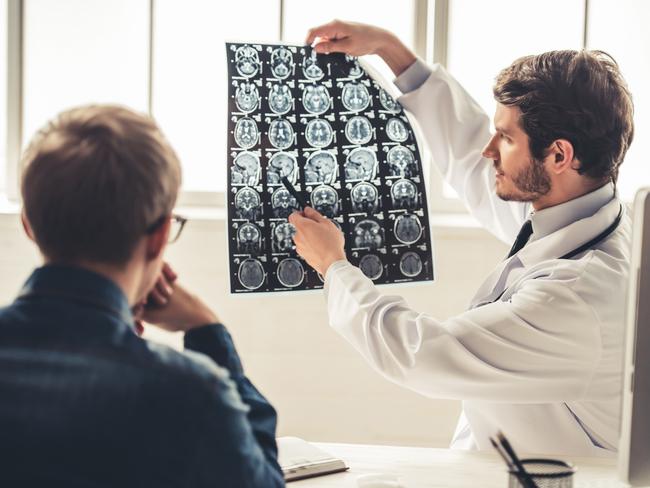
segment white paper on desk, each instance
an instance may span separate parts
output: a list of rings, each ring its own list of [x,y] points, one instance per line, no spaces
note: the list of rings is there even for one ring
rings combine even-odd
[[[344,461],[333,456],[311,444],[299,438],[293,437],[283,437],[277,439],[279,454],[279,463],[282,469],[286,481],[290,481],[328,474],[344,471],[348,469]]]

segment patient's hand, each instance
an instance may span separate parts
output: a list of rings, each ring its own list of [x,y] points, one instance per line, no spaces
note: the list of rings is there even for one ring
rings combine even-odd
[[[297,231],[294,237],[297,252],[317,271],[323,276],[331,264],[337,261],[346,259],[344,248],[344,237],[340,230],[329,220],[311,207],[306,207],[303,213],[295,212],[289,217],[289,222],[295,227]]]
[[[218,322],[217,316],[197,296],[190,293],[177,282],[177,275],[167,262],[165,263],[156,284],[148,295],[145,301],[134,308],[134,316],[136,324],[136,331],[141,335],[143,330],[142,321],[146,322],[169,331],[186,331],[199,326]]]
[[[306,44],[312,44],[318,37],[319,41],[314,47],[315,51],[319,53],[341,52],[355,56],[370,54],[376,54],[382,57],[397,77],[400,74],[414,62],[416,58],[414,53],[408,48],[392,33],[384,29],[369,25],[358,23],[335,20],[313,28],[309,30],[306,39]]]

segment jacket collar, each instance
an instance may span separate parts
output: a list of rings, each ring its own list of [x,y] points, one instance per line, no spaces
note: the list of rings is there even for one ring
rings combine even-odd
[[[543,210],[532,216],[535,233],[535,220],[537,216],[539,233],[537,237],[523,248],[513,259],[518,258],[526,268],[548,259],[556,259],[571,252],[602,233],[614,222],[622,208],[621,202],[616,198],[610,185],[606,185],[592,193],[558,206]],[[558,218],[551,225],[549,216]],[[544,217],[540,226],[540,215]]]
[[[42,297],[49,297],[71,302],[81,303],[110,313],[130,327],[134,328],[134,323],[132,313],[126,297],[122,290],[111,280],[97,273],[78,267],[55,264],[48,264],[35,270],[26,282],[20,293],[19,298],[31,296]]]

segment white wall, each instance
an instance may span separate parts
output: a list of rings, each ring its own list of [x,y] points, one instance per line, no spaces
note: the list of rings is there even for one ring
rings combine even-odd
[[[232,332],[248,374],[254,382],[276,407],[279,413],[279,435],[297,435],[311,440],[405,445],[448,446],[459,411],[459,402],[428,399],[390,383],[376,373],[328,326],[322,292],[282,296],[232,297],[227,294],[224,221],[203,219],[189,222],[180,240],[169,248],[167,257],[177,270],[181,280],[209,303]],[[443,319],[462,311],[483,278],[507,252],[506,247],[480,229],[439,227],[433,231],[438,279],[435,284],[384,289],[385,293],[400,293],[413,308]],[[24,237],[17,215],[0,215],[0,304],[10,302],[31,270],[39,261],[35,247]],[[180,344],[180,337],[150,330],[147,337],[176,345]]]

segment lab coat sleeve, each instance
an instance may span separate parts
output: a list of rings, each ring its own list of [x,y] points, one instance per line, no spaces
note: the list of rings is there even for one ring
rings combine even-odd
[[[589,306],[571,289],[571,280],[530,279],[507,302],[500,301],[471,310],[444,321],[412,310],[400,296],[383,296],[358,268],[341,261],[331,266],[327,273],[325,288],[331,326],[343,336],[366,360],[377,371],[390,380],[429,397],[511,403],[540,403],[584,399],[586,388],[600,358],[601,343],[598,319]]]
[[[397,99],[417,123],[435,164],[445,179],[455,190],[470,212],[481,224],[498,238],[508,243],[512,242],[529,213],[530,207],[527,203],[502,201],[495,193],[495,172],[492,161],[482,157],[482,150],[491,138],[489,117],[457,81],[440,64],[429,67],[419,59],[395,80],[395,84],[406,93]],[[422,81],[427,70],[430,74]]]

